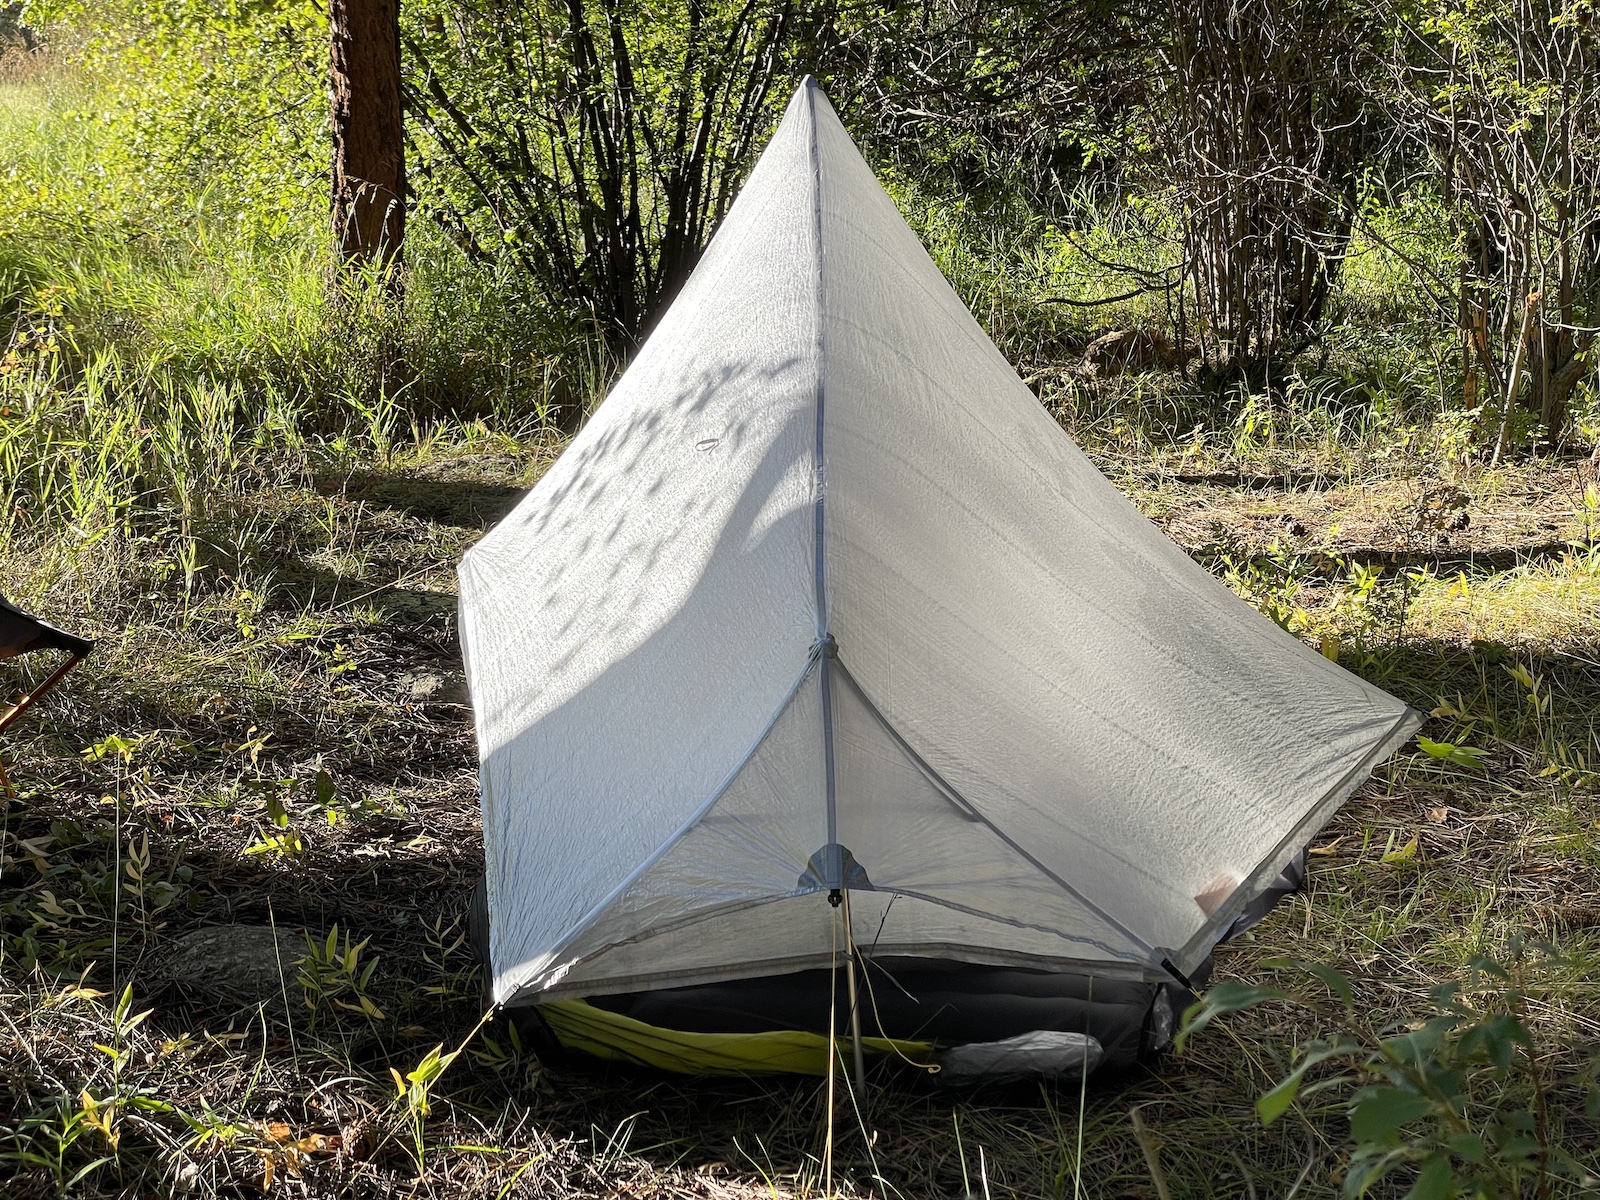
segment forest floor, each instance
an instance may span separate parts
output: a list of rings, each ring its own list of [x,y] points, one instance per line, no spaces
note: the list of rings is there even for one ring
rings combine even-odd
[[[482,866],[473,735],[454,628],[454,563],[549,464],[560,444],[470,437],[245,492],[212,514],[212,541],[249,552],[187,562],[169,586],[146,593],[106,584],[89,619],[52,614],[100,640],[92,660],[8,735],[3,754],[17,793],[0,820],[4,949],[0,1002],[0,1191],[18,1200],[60,1194],[754,1197],[821,1194],[827,1121],[821,1080],[693,1081],[615,1069],[547,1070],[499,1022],[478,1028],[482,986],[465,941],[464,909]],[[1167,455],[1101,455],[1099,465],[1166,531],[1229,584],[1328,653],[1435,717],[1424,732],[1483,750],[1478,771],[1407,748],[1377,771],[1316,842],[1307,890],[1219,956],[1217,977],[1268,979],[1274,955],[1327,962],[1352,975],[1366,1028],[1427,1016],[1429,988],[1525,933],[1558,944],[1562,959],[1530,970],[1536,1060],[1550,1081],[1550,1110],[1575,1153],[1594,1155],[1598,1128],[1564,1089],[1600,1035],[1600,710],[1600,564],[1589,466],[1577,461],[1447,470],[1402,458],[1334,469],[1275,457],[1219,463],[1175,449]],[[1339,1092],[1321,1093],[1263,1128],[1253,1102],[1288,1070],[1294,1043],[1322,1029],[1304,1009],[1270,1005],[1219,1021],[1151,1074],[1093,1080],[1082,1108],[1076,1083],[956,1094],[904,1073],[877,1079],[865,1114],[840,1111],[833,1139],[832,1183],[849,1196],[1336,1196],[1348,1135]],[[36,595],[35,563],[6,561],[7,592]],[[431,1048],[466,1050],[435,1078]]]

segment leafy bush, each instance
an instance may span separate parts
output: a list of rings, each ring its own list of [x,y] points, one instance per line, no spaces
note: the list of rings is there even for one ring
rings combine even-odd
[[[403,34],[417,168],[424,181],[423,202],[476,263],[512,265],[528,295],[541,298],[559,318],[597,333],[618,356],[630,349],[684,279],[733,198],[787,91],[777,86],[797,18],[790,4],[685,1],[662,5],[525,0],[488,6],[423,0],[407,6]]]
[[[268,237],[304,231],[309,220],[321,225],[325,169],[327,19],[324,5],[307,0],[29,0],[24,19],[43,33],[52,52],[91,85],[77,92],[72,121],[96,128],[97,180],[113,192],[128,221],[147,236],[202,221],[237,225]]]
[[[1274,959],[1264,965],[1293,981],[1289,988],[1224,980],[1185,1013],[1177,1049],[1219,1017],[1270,1002],[1289,1003],[1328,1031],[1297,1046],[1291,1071],[1255,1103],[1259,1119],[1270,1126],[1300,1104],[1342,1106],[1348,1118],[1352,1142],[1343,1188],[1346,1197],[1364,1196],[1393,1174],[1411,1179],[1410,1200],[1550,1196],[1559,1185],[1577,1193],[1600,1185],[1600,1159],[1583,1145],[1583,1128],[1600,1119],[1600,1064],[1590,1049],[1539,1041],[1530,1011],[1558,1000],[1568,966],[1552,946],[1513,941],[1503,962],[1474,955],[1466,982],[1444,981],[1428,989],[1428,1015],[1372,1028],[1358,1009],[1354,982],[1327,964]]]

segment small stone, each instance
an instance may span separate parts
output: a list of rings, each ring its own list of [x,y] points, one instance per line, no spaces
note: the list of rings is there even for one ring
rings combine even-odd
[[[298,964],[307,952],[304,936],[297,931],[252,925],[205,926],[176,937],[165,957],[161,971],[167,982],[249,1005],[264,1004],[281,1013],[286,992],[293,1004],[299,999]]]
[[[465,680],[459,676],[435,670],[422,669],[404,673],[397,681],[402,694],[413,703],[452,704],[468,704],[468,693]]]

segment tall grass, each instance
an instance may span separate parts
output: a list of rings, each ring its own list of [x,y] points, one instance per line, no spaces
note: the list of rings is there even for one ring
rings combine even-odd
[[[175,563],[193,562],[206,521],[239,496],[275,483],[302,481],[416,444],[492,430],[511,436],[531,436],[593,403],[612,366],[556,317],[520,300],[510,282],[472,265],[426,223],[414,223],[396,303],[390,280],[369,276],[334,282],[322,214],[313,208],[290,220],[210,213],[205,182],[197,181],[187,204],[155,211],[115,168],[119,127],[90,117],[107,102],[91,85],[56,66],[0,79],[0,138],[10,160],[0,175],[0,496],[0,561],[30,563],[31,585],[14,570],[8,587],[41,590],[49,579],[122,578],[127,586],[130,562],[172,577]]]

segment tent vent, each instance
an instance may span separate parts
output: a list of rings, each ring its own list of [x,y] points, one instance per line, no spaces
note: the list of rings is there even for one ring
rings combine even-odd
[[[873,886],[865,870],[855,859],[849,848],[834,842],[820,848],[810,856],[806,871],[799,877],[798,886],[803,889],[833,889],[873,890]]]

